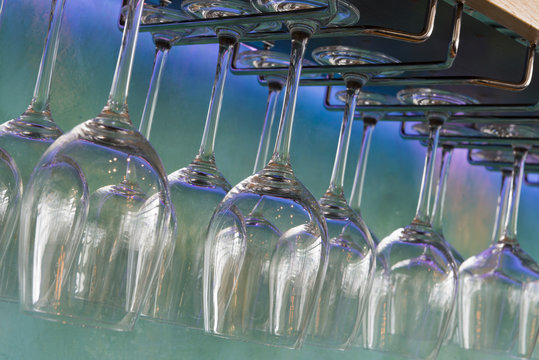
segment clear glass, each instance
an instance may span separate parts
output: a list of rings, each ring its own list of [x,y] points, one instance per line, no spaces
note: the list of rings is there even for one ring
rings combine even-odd
[[[453,153],[453,146],[449,144],[442,144],[441,155],[439,175],[436,186],[433,190],[435,191],[432,214],[431,214],[433,230],[437,232],[449,248],[458,266],[464,261],[464,259],[457,249],[449,242],[448,242],[443,234],[444,207],[450,166]]]
[[[202,304],[203,300],[204,242],[208,225],[214,210],[230,189],[230,185],[218,169],[215,160],[214,147],[218,126],[225,84],[233,49],[237,42],[239,36],[246,28],[217,28],[219,46],[216,70],[212,92],[200,148],[198,153],[189,165],[172,173],[168,177],[172,199],[178,220],[178,231],[175,240],[175,250],[168,264],[163,263],[159,276],[156,291],[149,300],[146,315],[160,321],[181,325],[196,329],[204,329]],[[248,2],[235,0],[212,1],[202,0],[189,0],[182,3],[182,9],[198,18],[210,18],[249,14],[255,12]],[[237,226],[244,229],[244,224],[240,222]]]
[[[384,262],[377,266],[376,272],[380,278],[385,280],[387,297],[379,297],[368,305],[368,321],[367,346],[372,349],[397,353],[403,356],[424,359],[435,359],[446,334],[456,298],[457,267],[449,249],[444,241],[432,228],[430,221],[430,197],[432,193],[436,150],[441,126],[448,115],[443,113],[427,113],[430,129],[427,150],[416,214],[410,225],[396,230],[381,241],[377,248],[377,256],[383,258]],[[401,102],[419,105],[469,103],[470,99],[451,93],[429,89],[407,89],[398,93],[398,97]]]
[[[433,208],[431,216],[432,220],[432,228],[439,235],[451,252],[452,255],[458,268],[464,260],[462,256],[450,242],[446,238],[443,233],[444,207],[450,166],[454,148],[453,145],[447,144],[442,144],[441,155],[439,170],[439,174],[436,186],[432,188],[435,192],[433,204]],[[454,308],[448,327],[446,339],[444,340],[444,344],[448,344],[454,341],[458,341],[455,333],[457,325],[457,312]]]
[[[504,169],[501,171],[502,175],[500,191],[497,201],[497,205],[494,224],[493,227],[491,242],[493,245],[496,244],[502,233],[504,228],[504,222],[503,218],[507,211],[506,206],[507,208],[509,191],[507,191],[509,184],[511,180],[511,171]]]
[[[459,333],[459,343],[464,349],[491,352],[509,353],[521,357],[530,358],[534,344],[531,340],[536,337],[535,325],[529,326],[527,320],[533,321],[535,315],[530,310],[528,300],[533,304],[534,298],[529,292],[533,285],[528,288],[525,284],[532,284],[539,281],[539,265],[519,247],[517,240],[517,230],[518,208],[523,176],[523,169],[528,149],[515,147],[513,169],[509,187],[504,190],[509,193],[504,198],[507,203],[501,207],[507,211],[503,215],[503,229],[496,243],[480,253],[464,261],[459,270],[458,305]],[[520,329],[524,332],[519,334],[519,313],[526,317],[520,321]],[[525,330],[531,330],[528,334]],[[520,308],[521,303],[524,307]]]
[[[279,75],[270,75],[265,77],[268,87],[268,97],[265,116],[256,157],[253,173],[258,172],[268,162],[271,137],[277,102],[277,100],[286,82],[286,77]],[[252,68],[262,68],[289,67],[289,56],[283,53],[267,50],[254,50],[252,51],[245,51],[239,54],[238,61],[241,65]],[[312,65],[313,63],[304,59],[303,66],[308,65]]]
[[[328,269],[315,319],[311,325],[311,340],[315,343],[340,349],[344,349],[353,343],[361,344],[364,330],[360,327],[365,306],[369,298],[373,297],[379,286],[380,279],[373,279],[377,284],[371,289],[375,261],[374,256],[375,240],[359,214],[353,211],[346,202],[342,187],[349,137],[347,137],[343,155],[341,155],[344,138],[340,141],[331,183],[320,203],[327,221],[331,247]],[[398,63],[398,60],[384,54],[345,46],[325,46],[313,50],[313,58],[321,65]],[[375,74],[369,73],[342,73],[347,87],[344,96],[345,106],[342,131],[354,121],[356,103],[381,105],[389,101],[387,97],[372,93],[360,93],[361,87]],[[365,124],[359,162],[354,187],[362,187],[366,162],[364,161],[368,150],[373,127],[381,114],[364,114]],[[355,287],[345,283],[351,264],[363,264],[355,270]],[[359,207],[360,199],[352,198]],[[359,194],[356,189],[353,194]]]
[[[376,96],[368,93],[361,95],[359,90],[373,74],[363,74],[347,73],[343,75],[347,87],[343,120],[330,186],[320,201],[321,208],[328,226],[330,249],[327,272],[318,306],[309,333],[309,341],[322,346],[344,349],[348,347],[357,335],[367,300],[370,295],[375,261],[374,256],[374,242],[369,230],[359,215],[350,208],[344,196],[343,182],[349,142],[357,102],[373,103],[379,100]],[[397,60],[382,54],[339,46],[330,46],[314,49],[313,58],[322,65],[335,65],[345,56],[349,64],[380,63],[399,62]]]
[[[291,29],[292,47],[286,90],[275,149],[271,160],[262,170],[241,182],[232,189],[215,210],[209,227],[205,250],[204,267],[204,321],[206,331],[218,335],[271,345],[298,348],[302,343],[318,297],[326,270],[328,250],[326,225],[316,200],[295,176],[290,165],[289,149],[299,81],[306,44],[310,34],[300,27]],[[256,212],[256,218],[265,220],[271,225],[242,227],[237,225],[251,217]]]
[[[325,0],[251,0],[254,6],[262,12],[280,12],[296,10],[302,10],[328,6],[328,2]],[[312,20],[304,21],[301,25],[309,24],[312,28],[316,28],[320,25],[331,27],[341,27],[354,25],[359,21],[360,15],[359,10],[349,2],[344,0],[338,0],[337,5],[337,14],[331,19],[326,19],[321,22]],[[287,26],[292,25],[292,22],[287,22]]]
[[[473,124],[461,123],[448,123],[443,126],[440,131],[440,136],[446,137],[457,136],[474,136],[477,137],[483,134],[473,127]],[[429,127],[427,123],[423,122],[415,123],[417,122],[405,122],[405,132],[420,135],[428,135],[429,131]]]
[[[539,125],[535,124],[499,124],[501,123],[485,124],[479,123],[473,125],[482,133],[488,135],[506,138],[518,137],[519,138],[535,138],[539,137]]]
[[[149,139],[158,97],[160,85],[167,58],[171,48],[176,41],[193,33],[193,29],[183,29],[180,31],[166,31],[152,34],[153,41],[156,49],[155,56],[150,83],[139,127],[139,131],[148,139]],[[175,244],[174,240],[177,235],[176,228],[177,222],[175,214],[170,224],[169,234],[171,235],[170,243],[164,253],[165,257],[162,262],[159,270],[158,281],[162,281],[163,272],[169,268]],[[146,317],[151,320],[162,320],[154,316],[158,304],[157,300],[163,287],[153,286],[151,292],[141,311],[141,315]],[[175,20],[186,20],[190,18],[187,15],[180,13],[175,13]]]
[[[526,281],[523,285],[520,307],[519,320],[518,350],[518,354],[525,354],[526,357],[531,357],[539,337],[539,280],[537,279],[530,281]]]
[[[133,128],[127,112],[127,94],[143,5],[143,0],[131,0],[129,4],[119,56],[109,98],[105,107],[98,116],[79,125],[53,143],[45,153],[32,174],[23,198],[19,255],[19,267],[21,286],[21,306],[24,311],[51,320],[124,331],[132,329],[155,278],[166,248],[170,249],[170,231],[173,214],[165,171],[155,151],[144,137]]]
[[[8,301],[19,301],[19,283],[18,279],[19,215],[23,190],[29,180],[31,172],[40,158],[52,142],[63,133],[53,121],[49,103],[51,83],[57,53],[61,24],[66,0],[56,0],[52,2],[47,35],[33,97],[30,105],[26,111],[18,117],[0,125],[0,204],[0,268],[0,299]]]
[[[348,98],[346,102],[333,171],[329,187],[319,202],[328,227],[329,247],[328,268],[309,333],[308,341],[321,346],[335,348],[343,350],[347,348],[358,332],[365,306],[371,290],[375,263],[374,252],[374,243],[369,230],[361,218],[348,205],[344,195],[343,184],[347,155],[356,103],[360,88],[352,86],[348,90]]]
[[[319,294],[327,266],[328,249],[326,224],[316,200],[295,176],[290,165],[290,142],[299,82],[306,44],[313,31],[317,29],[319,23],[315,21],[287,22],[292,38],[290,62],[282,113],[275,149],[271,160],[265,168],[236,185],[227,195],[215,210],[208,231],[204,259],[204,322],[206,331],[218,335],[271,345],[295,348],[301,346]],[[253,215],[268,222],[260,226],[241,227]],[[280,11],[285,10],[266,6],[252,2],[262,11]]]
[[[266,77],[268,88],[268,97],[265,116],[255,161],[253,173],[259,172],[269,159],[269,152],[271,137],[277,102],[279,96],[286,81],[285,76],[274,75]],[[248,67],[261,68],[265,69],[269,68],[289,66],[289,59],[287,55],[278,52],[265,50],[256,50],[252,51],[246,51],[239,54],[238,61],[241,64]]]

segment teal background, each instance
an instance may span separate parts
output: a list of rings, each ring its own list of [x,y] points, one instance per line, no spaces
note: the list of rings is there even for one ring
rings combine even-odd
[[[344,353],[306,346],[301,350],[293,351],[218,339],[195,331],[140,320],[133,333],[121,333],[70,326],[32,318],[19,313],[17,304],[0,303],[0,359],[297,359],[396,359],[400,357],[352,349]],[[121,38],[117,25],[120,0],[68,0],[66,6],[56,72],[53,79],[51,105],[55,120],[64,131],[96,115],[106,101]],[[198,150],[214,74],[217,49],[215,45],[173,48],[164,77],[151,140],[169,173],[188,164]],[[408,223],[414,214],[418,193],[425,149],[416,143],[402,140],[398,134],[399,124],[381,122],[374,132],[362,207],[362,216],[379,238]],[[48,21],[50,1],[36,0],[7,0],[0,27],[0,122],[7,121],[24,111],[32,96]],[[466,258],[487,247],[489,241],[501,176],[467,164],[465,151],[456,151],[451,168],[446,207],[445,235]],[[258,85],[256,78],[229,75],[216,147],[217,165],[233,185],[251,173],[265,108],[267,89]],[[292,147],[292,161],[296,173],[317,198],[322,195],[329,181],[342,113],[327,112],[323,107],[324,88],[301,88],[299,93]],[[131,117],[136,126],[140,118],[151,71],[154,50],[149,34],[140,34],[129,99]],[[537,259],[539,255],[536,219],[539,189],[523,187],[518,228],[522,247]],[[356,124],[349,155],[349,170],[344,183],[350,191],[363,126]],[[479,359],[487,356],[445,347],[439,359]]]

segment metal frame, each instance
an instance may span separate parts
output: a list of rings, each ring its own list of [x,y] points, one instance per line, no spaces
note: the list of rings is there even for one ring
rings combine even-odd
[[[329,6],[311,9],[294,10],[276,13],[260,13],[248,15],[214,19],[203,19],[157,24],[141,24],[140,32],[156,32],[166,30],[176,30],[188,28],[226,26],[254,23],[275,22],[284,22],[288,20],[309,19],[324,19],[331,18],[337,13],[337,0],[329,0]],[[364,35],[388,38],[417,43],[427,40],[433,32],[438,0],[429,0],[426,16],[426,20],[422,30],[418,33],[414,33],[377,26],[367,25],[360,25],[344,27],[321,28],[312,36],[316,38],[342,36],[357,36]],[[244,34],[240,40],[245,42],[252,41],[269,41],[289,39],[289,33],[285,31],[278,31],[274,32],[256,32]],[[216,36],[195,36],[179,41],[174,45],[217,43]]]
[[[213,28],[221,26],[230,26],[246,24],[257,24],[269,22],[282,22],[292,20],[308,19],[313,20],[331,19],[337,12],[337,0],[328,0],[328,6],[324,6],[316,8],[308,9],[294,10],[276,13],[258,13],[247,15],[235,16],[207,19],[195,19],[187,21],[183,21],[153,24],[140,24],[139,32],[150,32],[171,31],[190,28],[208,27]],[[216,43],[218,40],[216,36],[196,36],[176,42],[175,45],[188,44],[199,44]],[[256,34],[246,34],[240,39],[243,41],[250,41],[253,36],[256,35],[252,40],[260,40],[262,37],[265,40],[272,40],[271,37],[279,35],[289,37],[287,32],[264,32]]]
[[[453,144],[455,148],[465,148],[469,149],[480,148],[488,148],[492,150],[504,150],[508,149],[508,146],[521,145],[539,146],[539,138],[531,138],[503,137],[484,135],[473,136],[457,135],[444,136],[440,134],[439,139],[439,143],[449,143]],[[428,135],[407,133],[405,127],[406,123],[402,121],[399,132],[401,137],[407,140],[418,140],[423,142],[428,139]]]
[[[483,113],[496,112],[498,113],[505,112],[509,113],[514,112],[526,112],[533,113],[539,111],[539,100],[535,103],[514,104],[510,103],[490,104],[453,105],[432,105],[428,106],[424,105],[421,106],[417,105],[358,105],[355,112],[371,112],[396,113],[402,116],[407,113],[423,113],[431,111],[436,112],[463,113]],[[331,104],[331,99],[330,86],[326,90],[326,94],[324,102],[324,106],[331,111],[342,111],[345,106]],[[384,117],[385,120],[390,120],[391,115]]]
[[[302,67],[302,74],[330,74],[351,72],[364,73],[374,72],[376,73],[392,71],[421,71],[444,70],[452,66],[457,55],[459,42],[463,11],[463,4],[459,1],[455,7],[451,39],[448,45],[448,49],[444,60],[419,62],[408,62],[389,64],[340,65],[337,66],[317,65],[310,66],[306,65]],[[429,38],[434,24],[435,12],[432,10],[428,14],[427,22],[423,31],[417,34],[406,33],[401,31],[369,26],[321,29],[320,32],[328,30],[321,35],[334,36],[342,36],[368,35],[415,43],[422,42]],[[235,52],[231,68],[232,73],[238,75],[286,75],[288,68],[283,67],[267,68],[241,68],[236,65],[237,54]],[[312,82],[303,78],[301,85],[325,85],[318,82]],[[429,9],[432,9],[432,4],[436,5],[437,0],[431,0]],[[320,33],[313,35],[313,37],[321,37]],[[357,30],[360,27],[362,31]],[[395,35],[400,33],[400,36]]]
[[[419,85],[423,86],[436,85],[471,85],[488,87],[512,91],[521,91],[527,88],[530,84],[533,78],[535,54],[537,49],[536,44],[528,44],[525,57],[525,64],[523,72],[519,81],[512,82],[482,77],[466,76],[427,76],[405,77],[374,77],[368,81],[368,86],[402,86]],[[303,79],[299,82],[301,86],[341,86],[345,84],[344,79],[329,76],[312,79]],[[266,81],[261,77],[260,83],[266,86]],[[395,70],[399,69],[398,64],[392,66]],[[234,72],[239,71],[235,68]]]
[[[514,163],[510,162],[501,162],[480,160],[474,160],[472,157],[472,151],[475,149],[471,148],[473,149],[469,149],[467,156],[467,160],[470,165],[477,166],[482,166],[486,168],[490,171],[500,171],[504,169],[512,169]],[[539,173],[539,163],[525,163],[524,168],[524,173]],[[511,147],[506,147],[504,150],[511,151]],[[530,150],[535,153],[538,149]],[[500,149],[494,148],[491,150],[498,150]],[[534,186],[539,186],[538,184]]]

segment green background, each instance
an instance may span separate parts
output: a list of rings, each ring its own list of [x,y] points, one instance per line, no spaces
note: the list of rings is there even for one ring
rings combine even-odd
[[[400,357],[353,349],[343,353],[306,346],[301,350],[292,351],[219,339],[191,330],[140,320],[132,333],[121,333],[77,327],[44,321],[20,314],[16,304],[0,303],[0,358],[13,359],[281,359],[396,359]],[[55,120],[64,131],[96,115],[106,101],[121,38],[117,25],[120,0],[67,0],[57,65],[53,81],[51,105]],[[198,150],[214,74],[217,49],[215,45],[173,48],[165,72],[151,140],[169,173],[188,164]],[[410,221],[415,211],[425,150],[417,143],[402,140],[398,134],[399,124],[381,122],[374,131],[361,214],[380,239]],[[23,112],[31,99],[44,41],[51,1],[37,0],[7,0],[0,27],[0,122],[6,121]],[[467,165],[465,151],[456,151],[451,168],[446,207],[445,236],[466,258],[485,248],[489,242],[501,175]],[[251,173],[264,113],[267,89],[258,85],[256,78],[229,75],[226,87],[216,151],[217,165],[233,185]],[[292,143],[292,161],[296,174],[317,198],[323,193],[329,181],[342,113],[327,112],[323,107],[324,88],[301,88],[299,94]],[[131,117],[136,126],[141,114],[153,61],[153,46],[149,34],[141,34],[134,66],[129,102]],[[536,213],[539,200],[539,188],[523,187],[518,228],[522,248],[539,259]],[[357,122],[353,132],[345,187],[350,191],[362,128]],[[444,347],[439,359],[480,359],[488,356]]]

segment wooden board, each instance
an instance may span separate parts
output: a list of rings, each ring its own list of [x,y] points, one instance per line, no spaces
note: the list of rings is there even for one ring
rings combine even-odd
[[[465,4],[477,11],[483,14],[531,42],[539,43],[539,0],[466,0]]]

